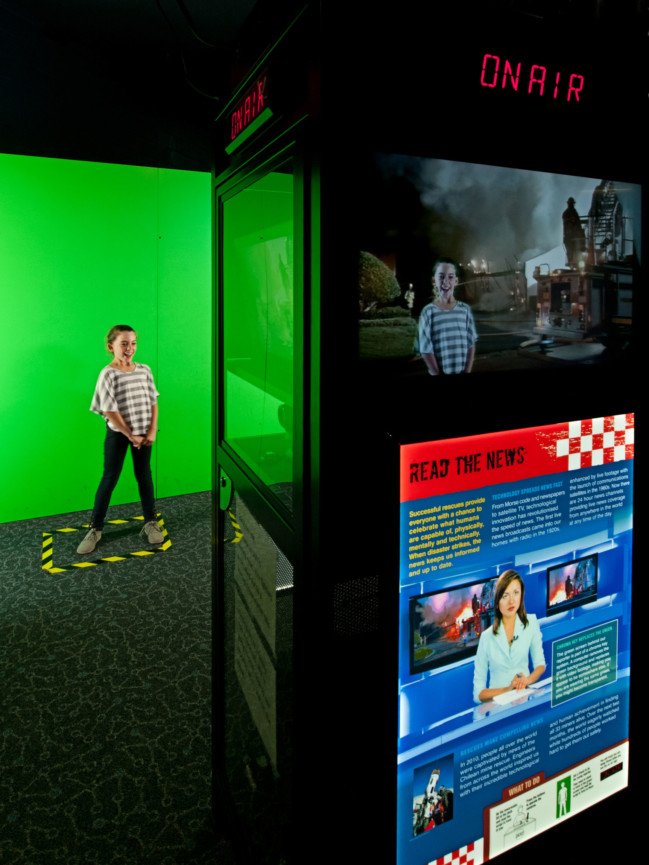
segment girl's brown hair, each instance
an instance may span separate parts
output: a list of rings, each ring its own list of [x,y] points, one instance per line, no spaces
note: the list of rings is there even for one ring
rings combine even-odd
[[[134,329],[129,325],[124,324],[120,324],[112,327],[109,331],[105,338],[105,345],[107,349],[109,345],[113,343],[115,339],[120,332],[133,332],[137,334]]]

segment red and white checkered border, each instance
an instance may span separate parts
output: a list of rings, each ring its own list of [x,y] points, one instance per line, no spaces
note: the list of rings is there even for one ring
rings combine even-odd
[[[617,415],[570,422],[568,426],[568,437],[556,440],[556,457],[568,457],[568,470],[573,470],[608,464],[634,458],[634,418],[632,414]]]
[[[437,859],[432,860],[427,865],[482,865],[483,861],[483,847],[482,838],[455,851]]]

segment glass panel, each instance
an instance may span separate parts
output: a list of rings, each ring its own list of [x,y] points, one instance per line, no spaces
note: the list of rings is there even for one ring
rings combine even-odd
[[[292,163],[271,172],[223,203],[223,308],[224,438],[260,478],[291,507],[293,432],[293,185]]]
[[[224,752],[227,787],[253,862],[261,864],[285,861],[291,835],[293,674],[293,567],[263,526],[258,522],[239,495],[235,495],[226,528],[226,542],[222,545],[224,585],[223,601],[226,613],[224,623]]]

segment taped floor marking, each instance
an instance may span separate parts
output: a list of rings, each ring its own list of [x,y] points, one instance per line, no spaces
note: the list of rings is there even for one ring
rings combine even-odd
[[[151,549],[136,551],[119,556],[113,555],[90,560],[84,560],[60,566],[55,566],[53,560],[53,536],[58,533],[62,534],[90,529],[90,524],[74,527],[67,527],[42,533],[43,537],[42,546],[42,563],[41,568],[49,573],[59,573],[78,568],[86,568],[125,560],[131,557],[142,557],[168,551],[172,545],[162,518],[158,513],[158,521],[161,532],[165,539],[163,543]],[[121,519],[105,520],[106,524],[117,525],[127,524],[131,522],[144,522],[144,516],[137,516],[129,519]]]
[[[228,514],[235,532],[235,538],[225,540],[226,543],[236,543],[240,542],[243,536],[243,533],[240,527],[236,521],[236,519],[231,509],[228,509]]]

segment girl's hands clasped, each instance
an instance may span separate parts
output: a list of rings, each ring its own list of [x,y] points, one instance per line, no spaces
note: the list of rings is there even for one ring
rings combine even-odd
[[[154,443],[156,436],[156,431],[149,429],[143,438],[141,443],[145,446],[150,446]]]

